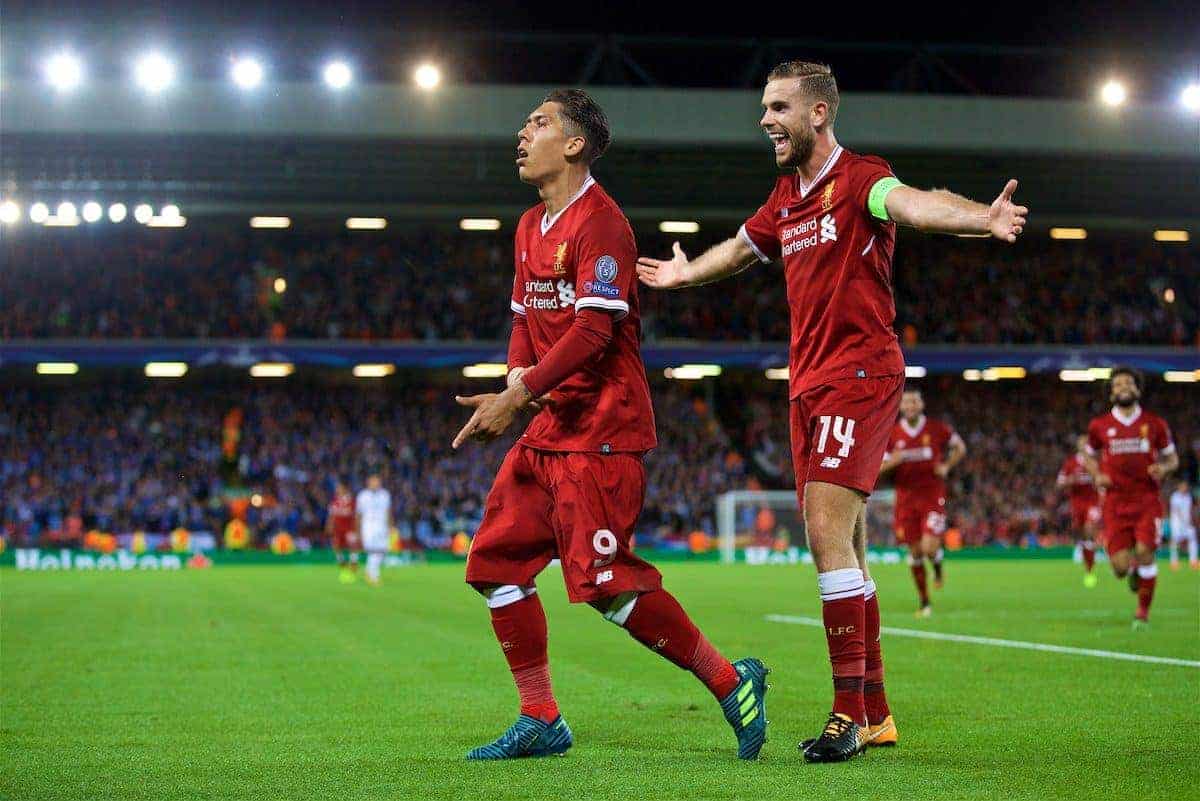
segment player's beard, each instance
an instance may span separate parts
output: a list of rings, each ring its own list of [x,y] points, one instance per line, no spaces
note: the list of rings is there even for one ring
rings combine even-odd
[[[795,132],[785,128],[790,144],[790,155],[781,163],[776,165],[783,168],[794,169],[798,168],[808,160],[812,153],[815,146],[816,135],[809,127]]]
[[[1132,408],[1138,401],[1138,397],[1136,393],[1130,392],[1122,394],[1113,394],[1112,401],[1119,407],[1125,409]]]

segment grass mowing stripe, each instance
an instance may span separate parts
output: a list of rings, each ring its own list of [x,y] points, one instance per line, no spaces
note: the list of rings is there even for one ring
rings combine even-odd
[[[1185,667],[1200,668],[1200,661],[1110,651],[1004,639],[881,626],[881,632],[892,635],[908,637],[1030,650],[1146,663],[1172,665]],[[823,627],[825,623],[820,619],[806,617],[774,614],[767,614],[764,619],[773,622]]]

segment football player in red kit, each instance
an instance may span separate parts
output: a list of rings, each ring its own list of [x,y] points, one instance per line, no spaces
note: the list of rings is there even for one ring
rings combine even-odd
[[[639,259],[639,278],[650,287],[667,289],[710,283],[743,271],[756,262],[783,261],[783,282],[791,320],[789,401],[796,485],[804,511],[807,539],[816,565],[834,687],[834,705],[820,736],[800,745],[809,762],[843,761],[860,753],[869,744],[895,744],[896,729],[884,696],[878,604],[866,561],[864,502],[875,485],[891,429],[897,417],[904,380],[904,361],[893,327],[892,260],[897,223],[932,232],[987,235],[1012,243],[1021,234],[1028,210],[1012,202],[1017,183],[1011,180],[989,207],[943,190],[923,191],[902,185],[884,159],[853,153],[839,145],[833,130],[840,100],[834,75],[826,65],[792,60],[779,65],[768,75],[760,124],[773,146],[776,166],[785,169],[766,202],[732,237],[690,261],[676,242],[672,260]]]
[[[355,522],[355,500],[347,485],[339,480],[336,484],[335,494],[327,509],[326,532],[331,538],[331,543],[339,568],[339,578],[342,583],[353,583],[356,579],[359,545]]]
[[[552,694],[547,654],[547,626],[534,578],[553,558],[559,558],[570,601],[587,603],[648,648],[695,675],[717,699],[737,738],[739,758],[755,759],[765,741],[765,666],[754,658],[729,662],[709,642],[662,584],[660,572],[632,552],[631,539],[645,493],[644,453],[656,446],[655,422],[642,358],[633,233],[618,205],[593,178],[589,169],[611,141],[608,122],[601,108],[582,90],[553,91],[528,117],[517,135],[517,167],[521,180],[536,187],[542,201],[523,215],[516,229],[508,387],[504,392],[457,399],[475,410],[452,444],[456,448],[468,439],[487,441],[503,433],[519,410],[539,399],[537,413],[502,464],[487,499],[484,518],[469,550],[465,579],[486,598],[495,632],[517,685],[521,708],[517,721],[495,741],[471,750],[468,759],[500,759],[561,754],[572,745],[572,736]]]
[[[911,569],[917,587],[920,605],[918,616],[929,617],[931,608],[924,561],[929,560],[933,565],[936,589],[943,587],[943,552],[941,538],[946,529],[946,477],[966,455],[966,444],[947,423],[924,416],[924,402],[920,388],[906,388],[901,399],[900,419],[893,428],[887,446],[887,454],[880,468],[881,476],[893,470],[896,491],[895,526],[897,541],[909,548]]]
[[[1127,578],[1138,599],[1133,625],[1139,629],[1147,624],[1157,577],[1156,552],[1159,542],[1163,509],[1161,490],[1163,480],[1178,467],[1179,461],[1169,427],[1163,419],[1143,409],[1140,404],[1144,384],[1141,374],[1132,368],[1114,368],[1110,380],[1110,396],[1113,406],[1109,412],[1092,420],[1088,428],[1085,462],[1095,484],[1104,494],[1102,509],[1104,545],[1115,575],[1119,578]]]
[[[1082,560],[1085,568],[1084,585],[1088,588],[1094,588],[1098,582],[1094,569],[1096,541],[1102,516],[1101,498],[1086,464],[1086,451],[1088,439],[1087,435],[1080,435],[1076,440],[1076,452],[1066,459],[1057,474],[1056,487],[1068,494],[1071,513],[1072,533],[1080,545]]]

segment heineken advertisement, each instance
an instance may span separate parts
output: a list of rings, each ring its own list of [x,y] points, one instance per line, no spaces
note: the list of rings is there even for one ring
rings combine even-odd
[[[189,553],[151,553],[135,554],[126,550],[117,550],[111,553],[68,549],[14,548],[0,552],[0,565],[23,571],[62,571],[66,570],[117,571],[174,571],[236,565],[300,565],[331,564],[335,561],[332,551],[319,549],[282,554],[256,550],[212,551]],[[1073,549],[1069,547],[1030,549],[979,548],[966,549],[948,554],[948,559],[1060,559],[1073,557]],[[779,550],[768,547],[752,547],[738,550],[737,560],[748,565],[812,564],[811,553],[794,546]],[[464,563],[464,558],[440,551],[422,553],[404,552],[387,554],[383,567],[404,567],[427,563]],[[715,550],[698,555],[679,550],[647,550],[639,553],[655,562],[717,562],[720,556]],[[908,558],[901,549],[874,549],[868,553],[869,562],[883,564],[900,564]]]

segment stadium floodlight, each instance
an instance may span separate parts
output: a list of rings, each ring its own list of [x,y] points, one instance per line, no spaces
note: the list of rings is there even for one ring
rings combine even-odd
[[[1189,371],[1181,371],[1177,370],[1164,372],[1163,376],[1165,381],[1171,383],[1193,383],[1200,382],[1200,369]]]
[[[396,365],[388,363],[381,363],[379,364],[359,364],[354,366],[352,370],[353,376],[357,378],[382,378],[394,374]]]
[[[286,292],[288,284],[285,278],[281,277],[276,277],[273,282],[273,289],[276,294],[282,294]]]
[[[1165,243],[1187,243],[1190,238],[1189,232],[1185,230],[1158,229],[1154,231],[1153,237],[1156,242]]]
[[[147,227],[156,228],[181,228],[185,226],[187,222],[187,218],[177,214],[173,216],[153,216],[145,223]]]
[[[696,380],[709,377],[716,377],[722,374],[722,369],[720,365],[710,364],[686,364],[675,367],[669,367],[664,370],[664,376],[669,379],[684,380]]]
[[[414,81],[419,89],[426,91],[430,91],[436,88],[440,83],[442,78],[440,69],[436,65],[429,63],[425,63],[418,66],[413,74]]]
[[[1100,90],[1100,99],[1106,105],[1112,107],[1118,107],[1124,104],[1128,98],[1128,90],[1122,82],[1115,80],[1109,80],[1103,84]]]
[[[134,67],[134,78],[137,85],[145,91],[152,94],[156,94],[168,88],[174,83],[176,72],[174,63],[162,53],[152,52],[146,54],[139,58]]]
[[[9,224],[15,224],[20,220],[21,212],[19,205],[11,200],[7,200],[0,204],[0,223]]]
[[[905,370],[905,374],[907,378],[924,378],[927,374],[927,368],[919,365],[906,365]]]
[[[84,204],[82,208],[82,216],[85,222],[94,223],[100,220],[103,215],[103,208],[98,202],[90,201]]]
[[[1180,105],[1187,111],[1193,113],[1200,113],[1200,84],[1194,83],[1186,86],[1180,93]]]
[[[264,73],[263,67],[255,58],[243,57],[235,60],[231,69],[231,78],[240,89],[247,90],[255,89],[261,84]]]
[[[967,381],[980,381],[982,378],[982,372],[978,369],[965,369],[962,374],[963,379]]]
[[[1087,238],[1087,231],[1083,228],[1076,228],[1054,227],[1050,229],[1050,238],[1058,240],[1083,240]]]
[[[36,364],[36,372],[40,375],[76,375],[79,371],[79,364],[71,362],[40,362]]]
[[[341,90],[346,88],[353,80],[353,73],[351,68],[345,61],[334,61],[326,65],[323,70],[323,80],[328,87],[335,90]]]
[[[83,65],[80,59],[69,52],[64,51],[48,58],[43,69],[46,80],[56,91],[67,92],[77,88],[83,81]]]
[[[1167,287],[1163,293],[1163,299],[1166,303],[1171,304],[1175,302],[1176,298],[1176,293],[1172,287]]]
[[[147,224],[153,218],[153,208],[148,204],[143,203],[136,206],[134,210],[134,219],[141,224]]]
[[[184,362],[150,362],[145,365],[144,371],[145,377],[156,378],[176,378],[184,376],[188,371],[188,365]]]
[[[111,223],[121,223],[126,219],[127,213],[127,207],[122,203],[115,203],[110,205],[108,211],[108,217]]]
[[[36,224],[43,224],[49,217],[49,210],[47,204],[40,202],[36,202],[30,206],[29,213],[29,217],[30,221]]]
[[[353,230],[381,230],[387,227],[387,221],[385,218],[373,217],[351,217],[346,220],[346,228]]]
[[[1059,370],[1059,379],[1064,382],[1089,382],[1106,380],[1111,377],[1112,368],[1101,368],[1094,367],[1090,368],[1070,368]]]
[[[79,225],[80,222],[75,205],[68,201],[58,204],[55,215],[46,217],[42,223],[49,227],[73,227]]]
[[[162,207],[159,216],[166,219],[176,218],[180,216],[180,210],[178,206],[173,204],[167,204]]]
[[[249,224],[251,228],[262,229],[285,229],[290,227],[291,223],[291,218],[284,216],[256,216],[250,218]]]
[[[74,219],[77,215],[77,210],[75,205],[68,201],[60,203],[56,209],[56,216],[60,219]]]
[[[775,368],[768,368],[765,372],[765,377],[770,380],[789,380],[790,374],[789,376],[790,371],[788,367],[779,367]]]
[[[460,229],[464,231],[496,231],[501,229],[501,220],[493,218],[464,218],[460,220]]]
[[[507,376],[508,370],[508,366],[504,363],[476,363],[476,364],[464,366],[462,370],[462,375],[467,378],[495,378]]]
[[[981,378],[985,381],[992,381],[1008,379],[1024,379],[1028,373],[1024,367],[1016,366],[1003,366],[1001,367],[990,367],[983,370]]]
[[[294,364],[283,362],[261,362],[251,366],[249,371],[251,376],[257,378],[281,378],[289,376],[294,372]]]
[[[699,232],[700,228],[699,222],[693,221],[687,221],[667,220],[659,223],[659,231],[665,233],[676,233],[693,234]]]

